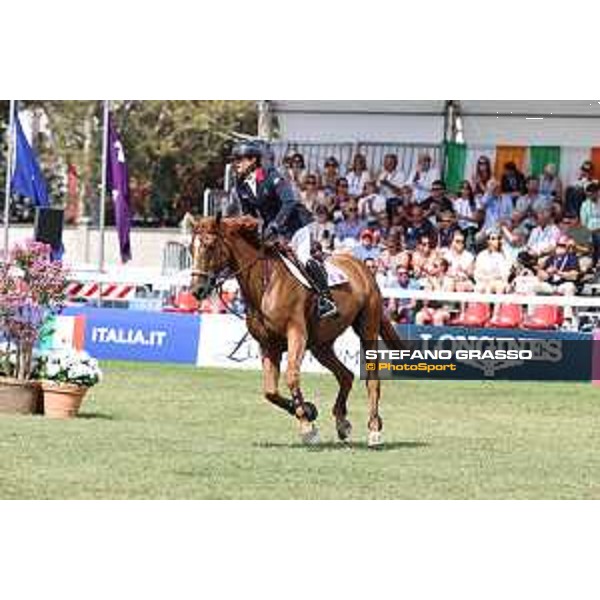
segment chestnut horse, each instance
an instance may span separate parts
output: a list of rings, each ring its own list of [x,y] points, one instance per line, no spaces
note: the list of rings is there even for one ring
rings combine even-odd
[[[339,389],[333,410],[339,440],[347,440],[352,432],[347,415],[347,400],[355,376],[334,354],[333,343],[351,325],[366,349],[374,347],[380,334],[388,347],[400,350],[402,343],[382,309],[382,297],[374,278],[362,262],[349,255],[335,255],[329,259],[347,275],[348,282],[332,289],[339,312],[338,316],[319,321],[316,316],[314,292],[306,288],[291,275],[274,248],[261,242],[257,220],[249,216],[222,219],[218,216],[195,221],[192,248],[193,261],[191,291],[199,299],[206,298],[226,277],[235,276],[239,283],[247,309],[246,321],[249,332],[260,344],[264,382],[264,394],[267,400],[298,419],[303,441],[308,444],[318,442],[318,431],[314,423],[317,416],[316,407],[303,398],[300,382],[301,364],[307,350],[336,377]],[[366,383],[369,405],[368,446],[376,446],[382,443],[382,420],[379,413],[380,383],[376,372],[368,371]],[[286,379],[291,398],[286,398],[279,394],[280,362],[286,349],[288,353]]]

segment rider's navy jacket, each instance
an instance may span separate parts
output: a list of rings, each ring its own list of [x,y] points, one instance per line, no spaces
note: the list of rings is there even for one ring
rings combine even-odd
[[[313,221],[312,215],[304,205],[297,201],[290,185],[279,173],[275,168],[260,168],[255,171],[256,183],[256,195],[247,181],[237,181],[235,188],[243,213],[262,218],[265,227],[274,221],[277,225],[281,234],[286,237],[291,237],[297,230]]]

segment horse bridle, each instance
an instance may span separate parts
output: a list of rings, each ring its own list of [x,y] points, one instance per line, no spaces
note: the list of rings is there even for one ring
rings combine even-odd
[[[223,269],[216,275],[212,272],[203,271],[194,267],[191,271],[191,276],[202,276],[206,279],[206,284],[202,286],[202,292],[208,296],[212,291],[217,291],[220,300],[225,307],[227,311],[241,319],[245,319],[245,317],[233,309],[231,305],[223,299],[223,286],[225,282],[232,278],[236,278],[243,273],[249,270],[260,261],[266,258],[264,251],[264,244],[261,243],[261,249],[258,256],[247,264],[242,266],[233,272],[228,271],[227,267]],[[231,248],[224,236],[217,234],[217,236],[231,253]],[[192,248],[194,248],[197,235],[195,231],[192,238]]]

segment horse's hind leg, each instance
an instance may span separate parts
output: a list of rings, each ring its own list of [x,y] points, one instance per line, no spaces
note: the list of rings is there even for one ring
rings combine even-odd
[[[366,371],[366,383],[369,408],[368,431],[368,446],[373,447],[380,446],[383,442],[382,436],[383,422],[379,412],[379,405],[381,393],[381,385],[377,371]],[[357,320],[353,325],[354,330],[360,338],[365,350],[376,349],[380,325],[381,311],[381,307],[379,299],[375,299],[369,302]]]
[[[335,418],[338,437],[342,442],[350,438],[352,427],[350,422],[347,418],[347,400],[352,387],[354,376],[352,372],[343,363],[336,355],[332,345],[324,345],[311,349],[311,350],[316,359],[326,368],[331,371],[336,378],[339,386],[339,389],[335,404],[332,411]]]

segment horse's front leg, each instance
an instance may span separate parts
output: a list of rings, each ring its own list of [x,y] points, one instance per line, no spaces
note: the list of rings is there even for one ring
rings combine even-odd
[[[286,375],[287,384],[290,391],[296,417],[299,419],[301,436],[304,443],[309,444],[315,444],[319,442],[319,435],[317,427],[313,422],[317,419],[318,413],[314,404],[305,401],[301,390],[300,381],[301,366],[306,350],[306,345],[307,337],[306,328],[298,325],[290,325],[287,332],[288,350],[288,361]]]
[[[281,361],[281,351],[263,347],[261,347],[262,364],[263,372],[263,389],[265,398],[271,403],[294,417],[296,415],[293,400],[280,396],[279,391],[280,365]]]

